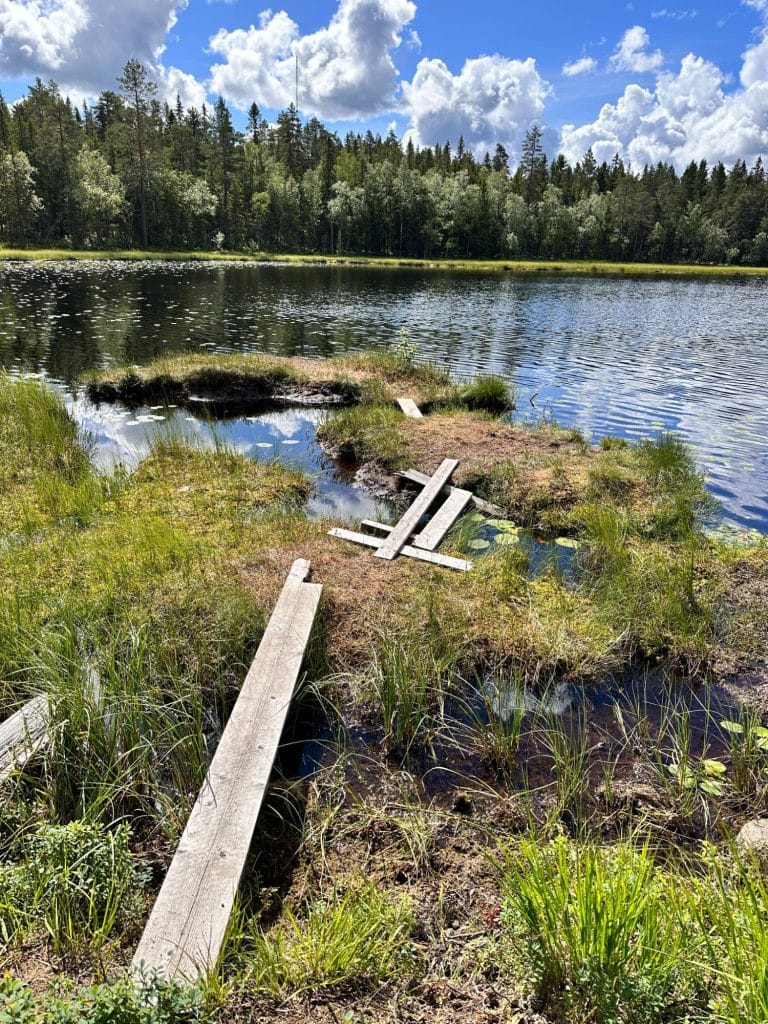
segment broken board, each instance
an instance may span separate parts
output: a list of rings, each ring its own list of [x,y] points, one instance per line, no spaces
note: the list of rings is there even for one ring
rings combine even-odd
[[[453,473],[458,466],[458,460],[445,458],[434,474],[429,478],[423,489],[375,553],[374,557],[389,560],[395,559],[407,542],[423,516],[427,513],[443,489],[448,484]]]
[[[47,696],[41,695],[32,699],[10,717],[0,724],[0,782],[12,776],[14,771],[22,769],[47,739],[49,726],[49,706]]]

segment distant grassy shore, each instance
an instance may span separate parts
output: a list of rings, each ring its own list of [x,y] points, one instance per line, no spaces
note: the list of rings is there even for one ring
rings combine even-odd
[[[115,260],[128,261],[217,262],[266,261],[305,265],[365,266],[387,268],[433,269],[490,273],[585,275],[690,276],[768,276],[768,267],[587,261],[421,259],[343,255],[220,252],[195,250],[177,251],[126,249],[116,250],[22,249],[0,249],[0,261],[86,261]]]

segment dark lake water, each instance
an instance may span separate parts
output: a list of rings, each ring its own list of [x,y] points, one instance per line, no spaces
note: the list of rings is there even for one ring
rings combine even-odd
[[[634,438],[674,429],[693,445],[711,488],[733,523],[768,532],[768,279],[652,279],[453,274],[443,271],[261,265],[111,264],[2,265],[0,278],[0,363],[13,372],[38,373],[70,386],[85,369],[112,363],[143,363],[163,354],[184,351],[247,351],[324,356],[355,349],[390,345],[405,327],[421,358],[434,360],[460,375],[491,371],[507,374],[518,389],[518,415],[526,419],[548,416],[597,438],[609,433]],[[245,420],[235,429],[238,444],[267,444]],[[117,446],[126,436],[115,427]]]

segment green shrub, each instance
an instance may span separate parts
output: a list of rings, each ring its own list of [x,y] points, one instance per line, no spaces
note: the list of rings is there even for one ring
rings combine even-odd
[[[75,991],[68,984],[60,984],[52,994],[36,999],[27,984],[7,974],[0,978],[0,1023],[5,1024],[201,1024],[209,1019],[203,1008],[202,994],[199,987],[168,980],[153,974],[134,980],[128,978]]]
[[[146,875],[136,865],[129,847],[130,829],[122,824],[114,832],[99,824],[75,821],[65,825],[46,825],[30,838],[25,862],[16,866],[6,866],[0,869],[2,892],[0,907],[0,923],[9,935],[40,920],[44,923],[56,948],[84,944],[96,949],[104,944],[118,922],[126,922],[140,910]]]

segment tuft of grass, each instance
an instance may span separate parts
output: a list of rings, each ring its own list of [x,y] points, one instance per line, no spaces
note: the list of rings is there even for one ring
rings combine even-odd
[[[354,883],[344,892],[336,892],[328,898],[311,903],[300,918],[286,910],[277,925],[267,933],[255,928],[246,974],[247,986],[277,997],[300,991],[313,990],[346,982],[367,985],[378,984],[409,972],[413,967],[413,956],[407,942],[413,923],[413,915],[409,899],[404,896],[390,897],[371,883]]]
[[[478,376],[466,384],[456,386],[454,394],[447,399],[446,404],[449,408],[464,408],[471,411],[486,412],[495,415],[503,415],[513,411],[516,403],[513,384],[500,375],[489,374]]]
[[[374,462],[387,469],[401,468],[407,460],[407,444],[403,429],[403,418],[401,413],[393,407],[367,404],[338,410],[331,414],[318,429],[317,436],[339,457],[347,461],[360,462]]]
[[[510,936],[523,941],[536,990],[542,999],[566,1012],[569,1019],[599,1022],[650,1022],[667,1020],[677,999],[681,971],[693,952],[676,911],[681,901],[670,881],[656,867],[648,849],[622,844],[612,849],[573,844],[562,836],[549,844],[526,838],[516,848],[503,848],[499,868],[505,909],[503,918]]]

